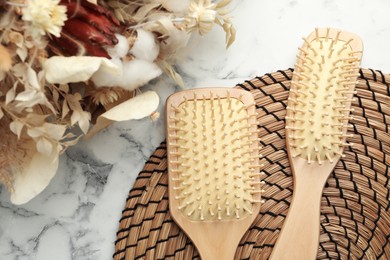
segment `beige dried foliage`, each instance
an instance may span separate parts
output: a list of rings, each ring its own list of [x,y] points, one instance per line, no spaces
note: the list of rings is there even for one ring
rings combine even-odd
[[[115,46],[115,54],[128,53],[124,56],[116,56],[111,59],[83,56],[84,51],[73,57],[58,57],[48,50],[49,34],[60,35],[62,25],[66,18],[63,6],[58,6],[59,1],[46,0],[31,2],[24,0],[7,0],[0,3],[1,14],[0,19],[0,136],[0,182],[7,186],[11,193],[11,201],[16,204],[26,203],[42,191],[48,184],[57,170],[59,156],[70,146],[74,145],[84,136],[89,137],[116,121],[134,120],[150,116],[153,121],[160,115],[155,111],[159,104],[159,96],[154,92],[150,91],[143,93],[138,90],[131,91],[123,89],[132,84],[136,87],[148,81],[142,78],[132,79],[144,71],[151,74],[138,66],[144,60],[157,68],[155,78],[162,70],[180,85],[184,86],[183,80],[174,68],[177,54],[187,45],[191,32],[208,33],[214,24],[220,25],[225,32],[228,47],[234,41],[235,31],[230,21],[228,6],[230,0],[212,2],[208,0],[190,1],[172,0],[168,2],[161,0],[88,0],[94,4],[103,5],[115,15],[122,23],[122,34],[127,40]],[[123,86],[116,83],[98,86],[91,79],[96,76],[110,76],[110,80],[123,75],[130,75],[128,85]],[[52,17],[47,13],[38,13],[53,9],[58,13],[59,17]],[[140,28],[148,33],[143,42],[138,34]],[[139,64],[131,71],[124,71],[132,64]],[[47,8],[39,10],[39,3]],[[130,63],[131,58],[139,63]],[[97,123],[91,128],[91,121]],[[143,45],[149,52],[142,50]]]
[[[158,60],[157,63],[167,75],[177,83],[180,87],[184,88],[185,85],[183,80],[179,73],[176,72],[172,65],[167,62],[163,60]]]
[[[87,139],[91,138],[100,131],[108,126],[114,122],[126,121],[129,120],[140,119],[151,115],[157,108],[159,104],[159,98],[156,92],[152,91],[147,91],[147,92],[136,95],[132,98],[118,102],[113,106],[109,108],[106,112],[102,114],[97,118],[96,123],[90,130],[86,136]],[[141,107],[144,109],[137,109]]]

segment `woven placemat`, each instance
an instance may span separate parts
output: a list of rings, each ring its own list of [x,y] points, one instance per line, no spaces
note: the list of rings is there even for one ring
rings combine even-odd
[[[327,182],[323,195],[321,205],[320,240],[317,259],[390,259],[390,85],[390,75],[385,75],[379,71],[361,69],[358,81],[356,99],[353,103],[353,129],[349,132],[355,135],[347,141],[356,144],[345,150],[346,157],[339,162]],[[293,181],[285,145],[285,120],[286,106],[292,73],[292,68],[256,78],[236,86],[252,93],[256,101],[262,149],[265,177],[264,197],[265,201],[257,218],[252,226],[243,237],[236,252],[235,259],[268,259],[279,234],[290,205],[293,189]],[[198,252],[190,240],[173,221],[168,211],[168,201],[166,144],[162,143],[146,163],[129,194],[121,219],[115,247],[114,259],[200,259]]]

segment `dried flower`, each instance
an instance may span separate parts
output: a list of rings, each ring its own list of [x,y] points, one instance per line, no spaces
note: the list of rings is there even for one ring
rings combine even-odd
[[[30,31],[32,36],[42,36],[48,33],[60,38],[61,27],[64,25],[67,18],[66,11],[66,7],[62,5],[59,5],[60,0],[29,0],[26,7],[22,9],[23,14],[22,19],[25,21],[30,22]]]
[[[50,45],[53,52],[67,56],[80,55],[86,55],[110,58],[110,57],[104,47],[108,46],[112,47],[118,43],[118,40],[115,35],[118,30],[119,23],[116,18],[112,15],[110,11],[103,7],[92,3],[86,0],[61,0],[61,4],[65,5],[67,9],[67,14],[69,18],[65,23],[60,38],[52,38]]]
[[[151,120],[156,120],[160,114],[155,111],[159,104],[159,96],[151,90],[143,93],[138,88],[160,75],[163,71],[183,86],[184,82],[174,68],[180,54],[187,44],[191,33],[196,31],[203,35],[211,30],[214,24],[221,26],[226,33],[227,44],[230,45],[234,39],[235,31],[228,16],[229,12],[225,7],[231,0],[149,0],[145,1],[123,0],[8,0],[1,4],[0,31],[0,137],[0,182],[6,185],[11,193],[11,202],[17,204],[26,203],[41,192],[49,183],[58,168],[59,155],[69,147],[76,144],[82,136],[90,137],[113,122],[138,119],[150,116]]]
[[[217,13],[215,9],[217,5],[208,0],[201,0],[199,1],[193,1],[190,3],[188,16],[186,18],[188,25],[189,30],[197,30],[200,35],[207,34],[212,28],[215,22],[216,17]]]
[[[98,88],[92,91],[91,92],[92,101],[97,105],[101,104],[101,105],[105,106],[118,100],[125,90],[121,88],[115,87],[101,87],[103,88]]]
[[[199,0],[197,1],[191,1],[189,8],[189,12],[186,18],[187,28],[191,31],[197,31],[201,35],[208,33],[212,28],[214,24],[220,25],[224,30],[226,34],[226,42],[228,47],[232,44],[235,38],[235,30],[230,21],[229,12],[225,7],[232,1],[230,0],[224,0],[218,3],[213,2],[210,0]]]

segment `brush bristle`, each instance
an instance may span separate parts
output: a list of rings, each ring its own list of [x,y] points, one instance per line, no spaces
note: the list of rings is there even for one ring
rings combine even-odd
[[[343,147],[348,145],[345,141],[347,136],[348,122],[352,109],[350,109],[359,69],[362,51],[360,39],[349,34],[331,29],[316,30],[310,39],[304,39],[305,42],[300,52],[293,76],[287,110],[286,125],[286,134],[292,153],[292,157],[301,157],[309,163],[316,162],[321,165],[324,161],[332,162],[335,158],[342,155]]]
[[[220,220],[236,218],[240,218],[248,214],[252,214],[252,204],[260,201],[260,183],[257,130],[257,125],[249,122],[255,122],[247,110],[255,104],[244,104],[241,100],[242,96],[237,98],[232,97],[229,91],[222,95],[215,94],[211,90],[208,94],[199,96],[194,91],[191,97],[184,97],[184,102],[171,108],[176,113],[169,119],[168,134],[169,146],[171,147],[169,156],[171,165],[170,176],[176,200],[178,200],[178,209],[183,215],[192,220]]]

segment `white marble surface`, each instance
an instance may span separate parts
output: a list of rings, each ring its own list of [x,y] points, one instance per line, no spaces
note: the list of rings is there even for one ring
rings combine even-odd
[[[111,259],[114,251],[114,243],[119,220],[128,192],[145,161],[164,138],[164,102],[167,96],[178,88],[164,76],[150,83],[149,88],[153,88],[160,94],[161,100],[160,111],[163,116],[156,122],[152,122],[148,119],[116,124],[90,140],[70,149],[62,156],[59,171],[47,189],[32,201],[22,206],[11,205],[5,189],[0,187],[0,259],[37,259],[41,260],[52,259],[60,260],[75,259]],[[337,27],[359,34],[364,41],[365,49],[362,67],[379,69],[386,73],[390,72],[390,0],[288,0],[273,1],[237,0],[233,4],[234,23],[238,31],[236,43],[228,50],[224,49],[224,34],[217,28],[204,38],[194,38],[190,44],[188,53],[178,67],[180,72],[184,77],[188,88],[204,86],[231,86],[244,80],[280,69],[285,69],[293,66],[298,47],[302,42],[301,37],[307,35],[316,27]]]

